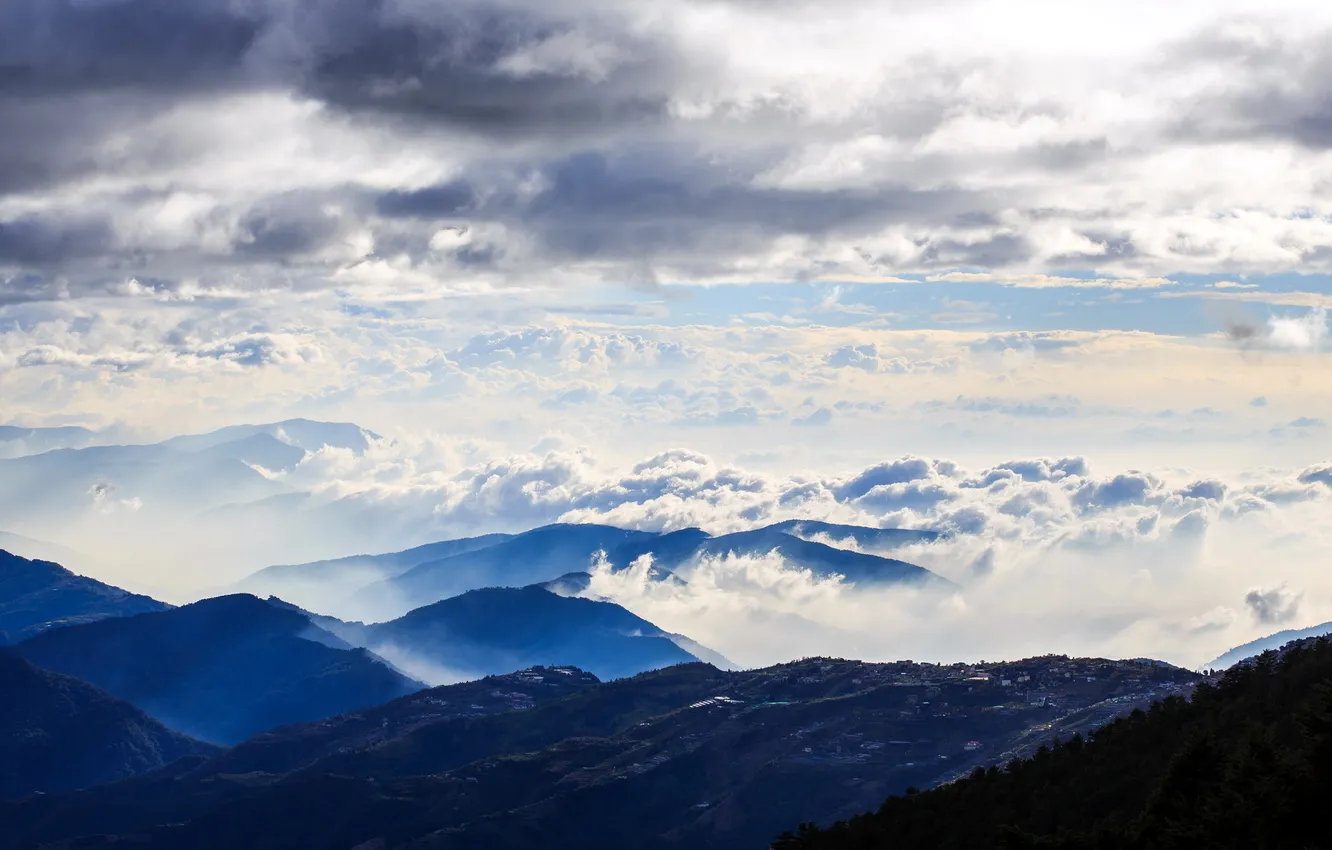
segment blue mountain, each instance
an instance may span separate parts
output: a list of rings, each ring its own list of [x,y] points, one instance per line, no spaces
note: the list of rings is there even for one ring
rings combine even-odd
[[[359,555],[302,564],[272,566],[253,574],[237,584],[234,588],[240,592],[298,598],[306,591],[317,591],[331,584],[361,586],[382,579],[393,578],[420,565],[491,547],[511,540],[513,535],[489,534],[480,536],[432,543],[397,552],[374,555]]]
[[[400,653],[388,657],[410,670],[409,657],[421,663],[443,667],[471,677],[532,667],[570,665],[589,672],[604,680],[621,678],[649,670],[700,660],[680,645],[688,639],[669,633],[611,602],[557,595],[537,585],[520,588],[480,588],[415,610],[393,621],[366,627],[363,638],[371,648],[393,647]]]
[[[368,564],[382,574],[398,569],[401,564],[414,562],[411,567],[372,583],[356,593],[356,599],[369,610],[400,612],[474,589],[495,586],[519,587],[544,583],[559,594],[574,595],[587,588],[586,572],[601,553],[615,570],[625,569],[645,555],[652,556],[655,579],[674,580],[701,556],[763,556],[778,552],[793,566],[826,578],[835,575],[861,586],[900,584],[947,589],[952,583],[926,569],[880,553],[909,544],[934,542],[940,536],[928,531],[865,528],[808,521],[791,521],[717,537],[695,527],[662,534],[601,525],[553,524],[513,536],[492,536],[496,542],[483,546],[490,538],[473,538],[450,542],[465,549],[441,557],[422,560],[423,546],[403,553],[345,560],[349,567]],[[312,579],[322,572],[336,572],[340,561],[263,570],[251,579],[264,582],[276,575],[296,575]],[[821,537],[871,551],[842,548],[811,538]]]
[[[497,586],[518,587],[550,580],[566,573],[588,569],[598,551],[614,551],[629,544],[642,544],[660,536],[653,533],[593,524],[554,524],[535,529],[489,546],[422,563],[395,577],[362,590],[370,604],[396,604],[405,609],[446,598],[474,589]]]
[[[12,647],[14,652],[45,669],[80,678],[139,707],[168,726],[209,742],[234,743],[273,726],[322,718],[385,702],[423,687],[364,650],[353,647],[314,624],[301,612],[270,604],[247,594],[209,599],[173,609],[52,630]]]

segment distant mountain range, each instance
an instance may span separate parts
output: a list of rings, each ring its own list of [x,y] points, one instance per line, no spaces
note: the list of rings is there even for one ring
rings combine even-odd
[[[29,428],[7,425],[0,425],[0,457],[12,457],[43,452],[61,448],[76,448],[86,446],[94,442],[97,438],[96,432],[77,426],[69,426],[42,428]]]
[[[102,619],[164,610],[170,606],[148,597],[129,593],[119,588],[77,575],[54,563],[22,558],[0,549],[0,645],[18,642],[53,628],[91,622]]]
[[[1309,638],[1332,635],[1332,621],[1303,629],[1284,630],[1231,649],[1204,665],[1204,669],[1220,670],[1229,668],[1241,661],[1261,654],[1269,650],[1275,650],[1293,641]]]
[[[494,546],[512,539],[512,534],[490,534],[477,537],[451,540],[427,544],[399,552],[376,555],[357,555],[303,564],[271,566],[251,575],[234,586],[237,591],[295,599],[312,596],[327,596],[330,588],[362,587],[384,579],[394,578],[420,565]]]
[[[173,609],[50,630],[13,647],[13,651],[42,668],[83,679],[118,697],[130,701],[170,727],[210,742],[234,743],[273,726],[321,718],[378,704],[424,687],[363,650],[355,648],[318,627],[300,612],[282,609],[251,596],[239,595],[210,599]]]
[[[76,563],[88,560],[86,555],[65,547],[40,540],[0,530],[0,549],[13,555],[33,560],[42,560],[60,564],[72,569]]]
[[[85,682],[37,668],[19,656],[0,650],[0,771],[0,800],[37,792],[50,793],[69,791],[138,775],[189,755],[212,755],[220,750],[167,728],[132,705],[115,698]]]
[[[0,551],[0,619],[17,645],[14,651],[45,668],[79,677],[137,705],[168,725],[209,741],[229,743],[280,723],[314,719],[377,703],[422,687],[411,675],[438,682],[482,677],[538,665],[574,665],[608,679],[702,659],[728,668],[727,659],[682,635],[671,634],[611,602],[562,596],[541,587],[479,589],[417,609],[396,620],[368,625],[315,614],[272,596],[266,601],[244,593],[219,597],[176,608],[73,574],[56,564],[22,559]],[[425,547],[435,552],[467,548],[449,543]]]
[[[601,554],[614,570],[625,570],[641,557],[652,556],[655,579],[687,581],[687,571],[703,557],[781,555],[790,566],[824,578],[836,575],[863,587],[897,584],[948,589],[956,586],[933,572],[884,554],[906,545],[932,542],[940,536],[931,531],[858,527],[810,521],[788,521],[752,530],[717,536],[696,528],[660,533],[589,524],[552,524],[514,535],[496,534],[430,544],[401,552],[267,568],[236,584],[236,590],[275,595],[316,609],[331,604],[338,609],[369,611],[373,617],[391,616],[474,589],[497,586],[514,587],[539,584],[564,595],[577,595],[587,590],[589,570]]]
[[[250,502],[292,490],[258,471],[257,467],[276,472],[293,468],[309,451],[328,446],[364,451],[369,435],[356,425],[292,420],[284,422],[222,429],[208,434],[179,437],[150,445],[115,445],[63,448],[0,461],[0,515],[8,526],[60,527],[95,503],[131,498],[152,511],[202,510],[234,502]]]

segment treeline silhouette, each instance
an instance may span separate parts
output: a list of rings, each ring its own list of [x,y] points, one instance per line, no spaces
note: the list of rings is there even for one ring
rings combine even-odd
[[[824,828],[808,823],[777,838],[773,850],[974,850],[978,848],[1085,850],[1227,848],[1299,850],[1332,847],[1332,828],[1325,808],[1332,800],[1332,641],[1310,639],[1266,654],[1226,672],[1216,684],[1200,683],[1190,700],[1173,696],[1091,733],[1043,747],[1031,758],[976,771],[958,781],[927,791],[888,798],[878,810]]]

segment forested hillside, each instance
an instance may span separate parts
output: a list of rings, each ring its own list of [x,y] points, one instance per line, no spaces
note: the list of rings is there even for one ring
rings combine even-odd
[[[1191,700],[1170,696],[1145,712],[1139,710],[1088,735],[1041,749],[1031,758],[984,770],[934,790],[891,797],[876,811],[824,829],[808,824],[777,839],[774,850],[942,850],[989,847],[1088,850],[1106,848],[1293,848],[1328,847],[1330,834],[1322,808],[1332,796],[1332,642],[1310,639],[1229,670],[1217,684],[1199,683]]]

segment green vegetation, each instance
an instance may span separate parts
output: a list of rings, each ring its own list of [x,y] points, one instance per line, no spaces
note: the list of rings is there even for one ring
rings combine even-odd
[[[1332,795],[1332,643],[1321,639],[1287,647],[1230,670],[1215,684],[1199,684],[1191,700],[1173,696],[1083,736],[1040,748],[1033,757],[986,769],[978,768],[960,780],[926,792],[889,797],[878,810],[823,828],[808,823],[778,838],[774,850],[944,850],[998,847],[1070,850],[1224,848],[1299,850],[1329,846],[1329,831],[1321,807]]]

